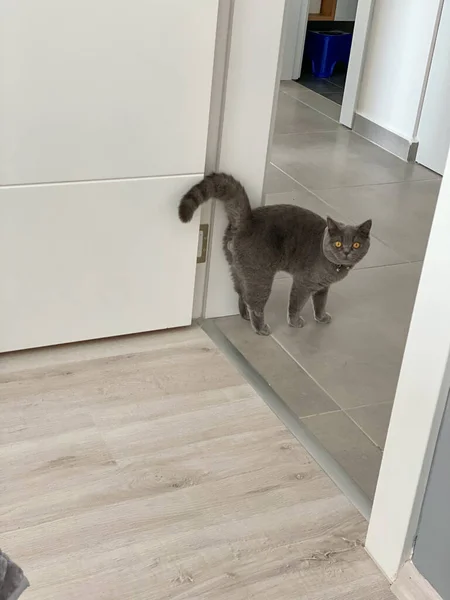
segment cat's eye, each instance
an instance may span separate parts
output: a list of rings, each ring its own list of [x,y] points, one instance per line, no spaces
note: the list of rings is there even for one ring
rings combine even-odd
[[[336,241],[334,245],[335,245],[336,248],[341,248],[342,246],[342,242],[338,241]]]
[[[358,242],[354,242],[353,244],[353,248],[355,249],[359,249],[361,244]]]

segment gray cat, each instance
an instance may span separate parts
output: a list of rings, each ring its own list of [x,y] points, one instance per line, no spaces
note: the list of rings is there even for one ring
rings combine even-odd
[[[179,217],[182,222],[189,222],[197,208],[213,197],[224,202],[229,224],[224,234],[223,248],[230,267],[235,289],[239,298],[239,310],[242,317],[250,322],[255,332],[261,335],[270,335],[270,329],[264,319],[264,309],[270,294],[275,274],[280,271],[289,272],[293,278],[288,311],[288,322],[290,326],[300,328],[306,323],[300,314],[308,298],[312,297],[315,320],[320,323],[330,323],[331,317],[325,310],[330,285],[344,279],[352,268],[367,254],[370,246],[370,232],[373,221],[369,220],[358,226],[345,225],[330,218],[324,219],[311,211],[292,205],[263,206],[252,210],[244,187],[229,174],[213,173],[191,188],[182,199],[179,206]]]

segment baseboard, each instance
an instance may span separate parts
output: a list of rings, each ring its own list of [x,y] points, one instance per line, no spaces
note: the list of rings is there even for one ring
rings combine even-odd
[[[413,142],[381,126],[356,113],[354,121],[353,129],[356,133],[395,155],[408,162],[414,162],[417,156],[418,142]]]
[[[398,600],[443,600],[439,594],[434,589],[431,585],[419,572],[411,561],[408,561],[402,568],[397,579],[392,585],[391,590]]]

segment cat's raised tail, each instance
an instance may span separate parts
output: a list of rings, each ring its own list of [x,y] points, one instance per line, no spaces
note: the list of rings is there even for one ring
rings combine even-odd
[[[233,228],[238,229],[246,221],[251,217],[251,209],[248,196],[243,185],[232,176],[224,173],[213,173],[208,175],[200,182],[192,187],[182,198],[179,205],[179,217],[182,222],[186,223],[191,220],[196,209],[202,204],[213,198],[224,202],[227,215],[230,223]]]

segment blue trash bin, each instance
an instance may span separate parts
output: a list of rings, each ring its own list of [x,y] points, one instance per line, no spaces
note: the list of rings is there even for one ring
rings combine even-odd
[[[318,31],[308,31],[306,36],[305,53],[308,58],[312,61],[312,70],[315,77],[322,78],[327,78],[331,76],[337,62],[342,62],[348,64],[349,60],[352,40],[352,34],[337,30],[328,32]]]

